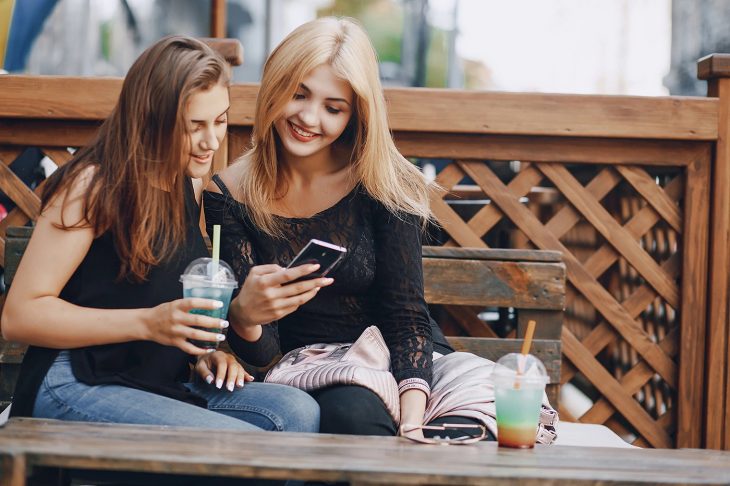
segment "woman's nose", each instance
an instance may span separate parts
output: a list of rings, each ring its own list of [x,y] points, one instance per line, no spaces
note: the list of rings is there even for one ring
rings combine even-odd
[[[316,126],[317,122],[317,112],[316,107],[312,104],[307,103],[303,106],[299,114],[299,118],[305,126],[312,127]]]
[[[216,151],[219,147],[219,142],[214,129],[210,128],[205,131],[205,135],[201,141],[201,147],[205,150],[209,150]]]

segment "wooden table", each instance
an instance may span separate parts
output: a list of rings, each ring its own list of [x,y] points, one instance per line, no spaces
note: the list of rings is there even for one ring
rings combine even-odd
[[[241,477],[315,479],[329,481],[349,481],[355,485],[438,484],[500,485],[505,484],[550,485],[648,484],[730,484],[730,453],[717,451],[593,448],[562,446],[538,446],[533,450],[511,450],[497,447],[494,442],[463,446],[419,445],[400,438],[388,438],[261,432],[245,433],[162,427],[76,423],[27,419],[11,419],[0,431],[0,456],[2,460],[2,485],[24,485],[27,469],[36,466],[127,471],[168,472]]]

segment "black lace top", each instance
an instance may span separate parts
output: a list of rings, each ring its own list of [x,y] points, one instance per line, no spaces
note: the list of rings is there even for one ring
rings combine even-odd
[[[432,326],[423,292],[421,225],[416,216],[405,214],[396,216],[372,198],[359,186],[333,206],[309,218],[278,218],[283,225],[284,239],[274,238],[255,228],[248,215],[246,206],[235,200],[218,176],[213,177],[223,194],[204,192],[204,204],[208,233],[212,235],[212,224],[221,224],[221,258],[232,265],[241,285],[252,266],[273,263],[285,266],[312,237],[347,248],[347,253],[339,266],[328,275],[334,278],[334,284],[322,288],[314,298],[293,313],[279,320],[277,326],[266,325],[261,339],[256,343],[249,343],[229,331],[229,343],[234,351],[251,364],[262,366],[270,362],[280,350],[284,353],[301,346],[316,343],[354,342],[366,327],[375,324],[380,329],[391,353],[392,372],[398,382],[408,378],[420,378],[431,384],[432,344]]]

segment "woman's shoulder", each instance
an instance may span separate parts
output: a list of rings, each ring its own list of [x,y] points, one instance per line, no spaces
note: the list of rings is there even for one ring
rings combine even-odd
[[[206,191],[216,194],[230,195],[234,199],[239,202],[243,200],[242,194],[240,194],[240,183],[246,163],[245,156],[236,161],[232,164],[216,174],[206,187]]]

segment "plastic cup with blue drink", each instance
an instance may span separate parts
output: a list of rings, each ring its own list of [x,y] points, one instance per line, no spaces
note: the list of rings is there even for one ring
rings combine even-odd
[[[546,370],[542,362],[532,354],[509,353],[498,360],[492,374],[492,378],[495,389],[495,397],[498,440],[499,446],[515,448],[533,448],[535,444],[542,401],[545,387],[549,380]]]
[[[180,278],[183,285],[183,294],[185,298],[194,297],[221,301],[224,306],[214,309],[192,309],[189,313],[204,315],[225,320],[227,315],[233,291],[237,286],[237,282],[230,266],[219,259],[215,266],[212,258],[203,257],[195,260],[189,264],[184,273]],[[190,339],[192,344],[203,349],[217,349],[218,341],[201,341]],[[200,328],[204,331],[220,334],[225,333],[223,328]]]
[[[219,259],[220,237],[220,225],[213,225],[212,258],[199,258],[190,263],[180,279],[183,284],[183,293],[185,298],[194,297],[216,300],[222,302],[222,307],[215,309],[192,309],[189,313],[209,316],[225,320],[227,315],[233,291],[237,286],[237,281],[230,266]],[[215,349],[219,346],[217,341],[201,341],[190,339],[191,344],[203,349]],[[198,328],[204,331],[223,334],[224,328]]]

